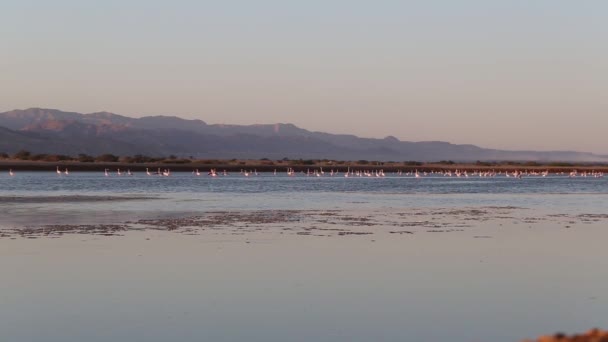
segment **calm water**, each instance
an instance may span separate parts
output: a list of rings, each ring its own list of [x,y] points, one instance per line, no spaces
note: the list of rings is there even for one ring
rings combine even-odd
[[[115,209],[187,211],[193,210],[244,209],[312,209],[345,208],[420,207],[453,206],[484,206],[492,205],[555,208],[561,210],[582,209],[606,211],[605,200],[608,194],[608,178],[571,178],[562,176],[540,177],[530,177],[519,179],[501,177],[487,178],[425,177],[421,178],[388,176],[383,178],[369,177],[315,177],[263,174],[247,177],[235,174],[224,177],[193,176],[189,173],[176,173],[169,177],[148,176],[144,175],[104,177],[102,173],[73,173],[68,176],[58,176],[54,173],[31,173],[20,173],[13,177],[0,177],[0,196],[114,195],[134,195],[159,197],[160,201],[135,202],[108,207]],[[89,205],[78,204],[78,209],[86,209]]]
[[[589,222],[568,218],[563,222],[547,220],[531,226],[509,217],[476,222],[464,230],[448,233],[431,233],[414,227],[415,234],[401,235],[379,234],[373,226],[374,235],[339,237],[298,236],[269,232],[236,236],[207,232],[191,236],[162,231],[127,232],[124,236],[67,235],[57,239],[0,238],[0,341],[442,341],[511,341],[557,331],[575,332],[608,325],[608,272],[604,269],[607,258],[608,220]],[[608,179],[559,177],[495,178],[394,177],[372,178],[259,176],[245,177],[235,174],[213,178],[176,173],[170,177],[126,176],[121,177],[92,173],[55,174],[22,172],[13,177],[0,175],[0,227],[6,228],[49,223],[74,224],[123,221],[136,218],[227,210],[334,209],[352,213],[433,208],[521,207],[512,216],[531,217],[608,213]],[[156,198],[124,201],[35,200],[18,202],[11,197],[75,196],[142,196]]]

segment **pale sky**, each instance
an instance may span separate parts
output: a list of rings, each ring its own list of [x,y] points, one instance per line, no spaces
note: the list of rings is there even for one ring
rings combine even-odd
[[[389,134],[408,141],[438,140],[504,149],[575,150],[608,154],[608,1],[535,0],[422,0],[418,1],[294,0],[190,1],[82,0],[3,0],[0,6],[0,111],[38,107],[84,112],[109,111],[133,117],[162,114],[201,119],[209,123],[243,124],[289,122],[306,129],[381,138]]]

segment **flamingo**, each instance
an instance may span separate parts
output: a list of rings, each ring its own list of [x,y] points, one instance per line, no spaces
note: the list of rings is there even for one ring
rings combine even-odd
[[[14,174],[12,170],[13,169],[9,169],[9,176],[14,176]]]
[[[59,166],[57,166],[56,173],[59,175],[63,174],[62,173],[59,168]]]

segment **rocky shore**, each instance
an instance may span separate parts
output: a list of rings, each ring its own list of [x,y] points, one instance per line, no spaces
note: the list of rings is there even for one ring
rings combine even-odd
[[[533,340],[526,340],[522,342],[608,342],[608,331],[601,330],[597,329],[593,329],[585,333],[569,336],[559,333],[554,335],[548,336],[542,336],[537,339]]]

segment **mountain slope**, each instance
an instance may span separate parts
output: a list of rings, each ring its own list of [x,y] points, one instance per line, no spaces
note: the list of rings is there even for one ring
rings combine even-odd
[[[176,155],[203,158],[263,158],[280,159],[285,157],[295,159],[387,160],[400,161],[408,160],[425,161],[451,160],[458,161],[494,160],[551,161],[608,161],[608,157],[588,153],[561,151],[547,152],[523,151],[506,151],[482,148],[472,145],[459,145],[436,141],[424,142],[413,142],[401,141],[393,137],[378,139],[361,138],[351,135],[312,132],[289,124],[242,125],[210,125],[200,120],[187,120],[172,116],[158,116],[133,118],[106,112],[83,114],[50,109],[33,108],[0,113],[0,126],[7,127],[0,130],[0,151],[12,153],[23,148],[35,153],[77,154],[82,153],[95,155],[105,153],[123,155],[144,154],[154,156]]]

